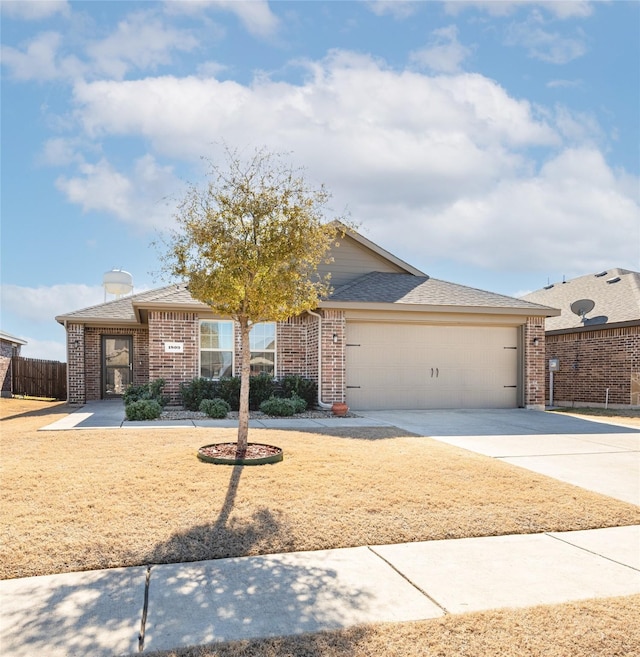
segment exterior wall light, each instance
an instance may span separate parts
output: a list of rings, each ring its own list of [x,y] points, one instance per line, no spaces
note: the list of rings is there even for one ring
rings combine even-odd
[[[533,341],[533,345],[537,347],[538,346],[540,341],[538,337],[534,337]]]

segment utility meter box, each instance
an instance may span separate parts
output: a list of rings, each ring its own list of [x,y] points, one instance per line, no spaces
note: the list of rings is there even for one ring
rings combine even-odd
[[[553,372],[558,371],[559,371],[560,367],[560,362],[558,358],[551,358],[553,359],[549,359],[549,371]]]

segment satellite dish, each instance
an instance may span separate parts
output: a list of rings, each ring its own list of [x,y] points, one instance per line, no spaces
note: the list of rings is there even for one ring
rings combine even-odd
[[[118,298],[125,294],[129,294],[133,289],[133,280],[130,273],[120,269],[114,269],[105,273],[103,277],[103,286],[105,290],[105,299],[107,293],[115,295]]]
[[[591,311],[595,306],[595,302],[590,299],[581,299],[573,302],[570,306],[571,311],[575,314],[579,316],[584,322],[585,318],[585,315]]]

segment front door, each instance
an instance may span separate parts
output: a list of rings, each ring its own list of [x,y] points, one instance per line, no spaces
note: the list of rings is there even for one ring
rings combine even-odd
[[[102,397],[105,399],[122,395],[128,385],[132,382],[133,369],[132,336],[102,336],[102,343]]]

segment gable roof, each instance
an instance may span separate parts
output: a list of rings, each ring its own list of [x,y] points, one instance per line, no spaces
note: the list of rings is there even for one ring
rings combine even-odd
[[[546,331],[567,330],[590,330],[628,323],[640,323],[640,272],[617,268],[579,277],[550,285],[522,297],[526,301],[559,307],[561,315],[546,319]],[[585,321],[571,310],[571,303],[583,299],[592,300],[595,304],[592,311],[585,314]]]
[[[182,308],[191,308],[199,310],[208,309],[206,305],[194,300],[184,284],[173,284],[160,288],[154,289],[131,295],[61,315],[54,318],[60,323],[71,322],[95,324],[126,324],[137,325],[143,323],[145,319],[145,311],[149,308],[174,308],[178,306]]]
[[[419,306],[427,310],[438,308],[450,309],[456,307],[464,310],[477,309],[487,310],[492,309],[507,309],[511,311],[525,311],[532,314],[549,316],[559,312],[552,308],[520,299],[457,284],[425,276],[379,272],[371,272],[350,283],[337,288],[328,300],[322,303],[323,307],[335,307],[337,302],[342,307],[355,304],[393,304],[397,306]]]

